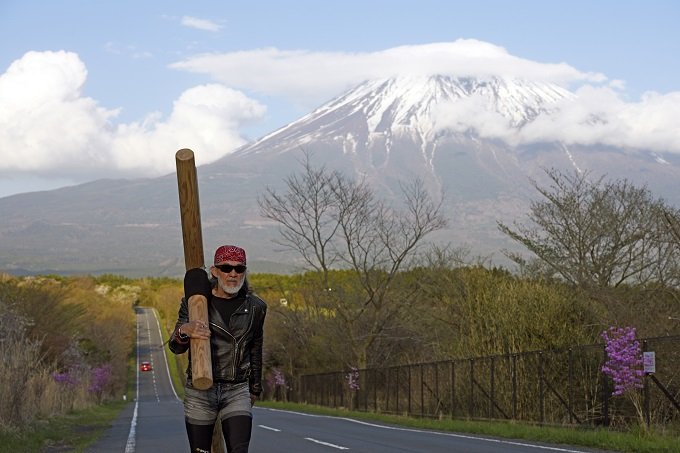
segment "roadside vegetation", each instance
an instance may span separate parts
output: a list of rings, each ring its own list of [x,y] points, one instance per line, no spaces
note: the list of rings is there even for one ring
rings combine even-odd
[[[266,191],[259,200],[262,215],[281,224],[280,245],[296,253],[305,270],[295,275],[250,274],[251,287],[269,303],[265,344],[266,399],[286,399],[288,389],[302,375],[476,357],[602,343],[602,333],[613,327],[634,328],[638,337],[680,336],[680,215],[678,210],[631,183],[549,172],[549,187],[536,186],[539,197],[524,221],[511,225],[499,224],[499,231],[525,247],[526,254],[505,252],[518,266],[512,271],[494,266],[454,245],[433,247],[425,238],[447,224],[438,207],[419,181],[403,186],[398,207],[377,196],[366,184],[349,180],[341,174],[314,167],[306,161],[300,174],[291,176],[284,192]],[[20,278],[0,275],[0,353],[4,365],[0,371],[0,445],[59,444],[71,446],[75,452],[114,417],[130,387],[134,360],[135,306],[153,307],[159,315],[165,341],[172,332],[183,287],[180,279],[129,279],[112,275],[71,277],[48,276]],[[414,419],[355,412],[350,415],[419,427],[588,446],[620,451],[654,452],[679,451],[669,439],[680,432],[677,413],[660,414],[649,427],[640,420],[625,427],[628,432],[531,426],[514,423]],[[187,357],[169,354],[171,375],[180,395]],[[673,397],[680,399],[679,374],[671,377]],[[74,427],[82,425],[83,416],[96,420],[91,431]],[[299,410],[326,411],[314,406],[291,406]]]
[[[163,294],[164,287],[171,285],[175,294],[182,289],[179,280],[149,279],[132,280],[116,276],[86,276],[72,277],[48,276],[18,278],[0,274],[0,358],[3,365],[0,369],[0,451],[42,451],[35,444],[47,448],[51,445],[62,445],[60,451],[76,451],[101,435],[126,402],[134,398],[131,385],[135,374],[135,307],[149,295]]]

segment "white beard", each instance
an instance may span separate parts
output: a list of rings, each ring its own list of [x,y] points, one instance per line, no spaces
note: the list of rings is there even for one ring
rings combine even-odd
[[[238,293],[242,287],[244,283],[245,279],[244,275],[240,280],[239,284],[236,286],[228,286],[224,284],[223,283],[221,279],[218,279],[219,284],[222,290],[226,293],[230,295],[234,295]]]

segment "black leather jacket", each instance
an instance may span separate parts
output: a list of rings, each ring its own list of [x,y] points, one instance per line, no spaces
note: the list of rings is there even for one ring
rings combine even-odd
[[[262,362],[263,328],[267,307],[266,303],[252,293],[246,293],[244,301],[234,313],[228,322],[228,326],[224,324],[214,305],[212,297],[208,302],[208,314],[211,333],[210,341],[213,381],[242,382],[248,381],[250,393],[258,395],[262,392]],[[180,343],[177,337],[177,331],[180,326],[188,321],[188,304],[186,298],[182,298],[178,314],[178,319],[172,336],[169,343],[170,350],[176,354],[181,354],[190,349],[190,342]],[[187,382],[191,382],[191,357],[189,357],[189,364],[187,368]]]

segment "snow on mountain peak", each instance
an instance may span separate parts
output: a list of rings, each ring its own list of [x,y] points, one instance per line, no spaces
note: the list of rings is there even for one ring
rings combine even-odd
[[[442,112],[453,105],[460,116],[466,117],[466,109],[473,108],[501,117],[509,126],[520,128],[540,114],[554,109],[557,102],[575,97],[572,93],[556,85],[516,79],[496,77],[481,78],[465,77],[413,75],[377,80],[369,80],[329,102],[309,114],[261,139],[249,147],[254,151],[259,143],[273,139],[277,141],[305,143],[318,138],[346,135],[341,125],[351,124],[354,130],[358,128],[369,134],[415,133],[423,139],[431,139],[442,129],[446,129],[449,119]]]

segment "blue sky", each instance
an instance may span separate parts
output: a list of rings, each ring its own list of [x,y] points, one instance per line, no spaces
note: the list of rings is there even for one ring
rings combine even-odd
[[[575,140],[594,140],[680,153],[680,136],[673,126],[680,111],[680,2],[674,1],[440,1],[255,1],[251,2],[151,0],[147,1],[33,0],[1,0],[0,9],[0,197],[21,192],[47,189],[103,178],[159,176],[174,171],[174,151],[187,146],[196,151],[198,164],[211,162],[242,145],[294,120],[367,78],[391,76],[418,69],[445,72],[487,73],[491,70],[556,83],[576,93],[582,100],[568,118],[593,112],[611,119],[612,128],[598,131],[574,130]]]

